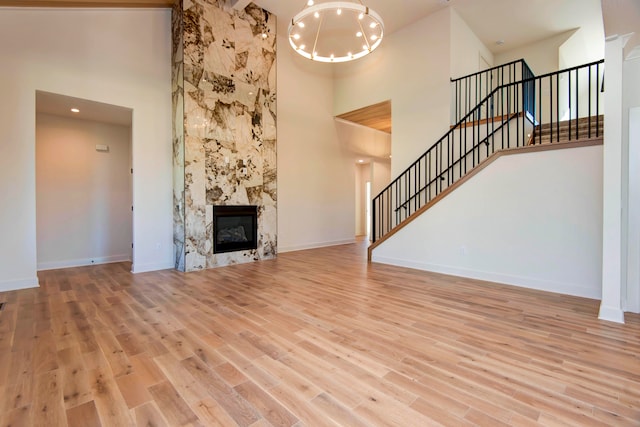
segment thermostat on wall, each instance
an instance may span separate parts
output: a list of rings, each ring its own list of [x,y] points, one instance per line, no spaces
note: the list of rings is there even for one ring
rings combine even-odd
[[[96,151],[103,152],[108,152],[109,150],[109,146],[107,145],[96,145]]]

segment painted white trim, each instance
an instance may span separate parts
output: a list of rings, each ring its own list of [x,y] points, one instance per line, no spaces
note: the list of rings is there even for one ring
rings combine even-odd
[[[38,263],[37,268],[38,271],[57,269],[77,267],[94,265],[112,263],[118,262],[131,261],[130,255],[126,254],[124,255],[117,255],[104,257],[88,258],[77,259]]]
[[[34,278],[4,281],[0,281],[0,292],[4,292],[39,287],[39,281],[37,277]]]
[[[278,248],[278,253],[283,253],[304,250],[341,245],[352,244],[356,242],[355,238],[349,239],[335,241],[323,242],[319,242],[310,244],[281,247]]]
[[[174,269],[176,268],[173,262],[165,262],[163,263],[147,263],[145,264],[137,263],[132,264],[131,272],[135,274],[161,270]]]
[[[598,318],[601,320],[609,321],[623,324],[625,323],[624,318],[624,313],[620,308],[616,307],[605,306],[601,305]]]
[[[420,270],[475,279],[538,290],[556,293],[560,293],[575,296],[593,299],[600,300],[601,296],[596,293],[570,283],[564,283],[551,281],[547,281],[529,277],[512,275],[476,270],[466,269],[457,267],[427,263],[416,261],[397,259],[389,257],[379,256],[375,256],[375,248],[372,257],[372,261],[375,262]]]

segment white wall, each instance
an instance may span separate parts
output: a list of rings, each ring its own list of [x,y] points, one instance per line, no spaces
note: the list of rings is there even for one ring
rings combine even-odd
[[[494,162],[373,251],[374,261],[545,290],[593,298],[600,298],[602,242],[602,146],[589,147],[505,156]]]
[[[351,63],[335,64],[334,97],[333,113],[337,115],[390,99],[392,103],[393,126],[392,145],[392,175],[395,176],[410,164],[448,130],[450,86],[450,8],[445,8],[388,36],[377,50],[370,55]]]
[[[372,189],[372,199],[377,195],[385,188],[390,184],[392,178],[391,175],[391,162],[389,161],[377,160],[372,163],[371,175]]]
[[[450,32],[451,36],[450,77],[455,78],[460,77],[480,71],[480,57],[484,58],[490,67],[494,65],[494,54],[485,46],[454,9],[451,9],[450,17],[451,21],[451,25]]]
[[[388,159],[391,152],[391,135],[387,133],[340,119],[335,119],[335,126],[340,145],[352,153],[354,160],[363,159],[367,160],[372,159]]]
[[[631,312],[640,313],[640,187],[639,165],[640,155],[640,106],[629,109],[629,138],[630,148],[629,165],[634,167],[630,168],[629,181],[629,206],[628,227],[627,274],[626,287],[627,285],[626,302],[626,309]]]
[[[604,57],[604,42],[605,38],[602,26],[598,28],[595,27],[591,28],[580,28],[565,42],[560,47],[558,51],[558,60],[560,69],[565,69],[600,60]]]
[[[506,51],[495,55],[494,59],[496,65],[507,63],[524,58],[527,63],[535,75],[541,75],[559,70],[559,48],[576,32],[573,30],[548,38],[517,48]]]
[[[627,256],[626,260],[627,270],[626,287],[627,310],[636,313],[640,313],[640,82],[637,78],[640,74],[640,58],[635,57],[623,62],[623,89],[622,132],[623,148],[627,161],[623,168],[628,173],[626,194],[628,194],[627,227],[627,232],[623,233],[627,238]]]
[[[367,234],[366,225],[366,210],[368,202],[366,198],[366,183],[370,182],[371,170],[371,165],[367,163],[368,164],[355,164],[355,171],[356,180],[355,191],[356,198],[355,203],[355,236],[362,236]]]
[[[347,148],[342,146],[338,138],[333,112],[333,99],[331,65],[314,63],[293,52],[285,36],[278,36],[278,69],[277,82],[278,92],[277,121],[278,139],[278,251],[283,252],[353,242],[355,234],[355,178],[353,158]]]
[[[170,10],[136,9],[119,10],[115,9],[20,9],[5,8],[0,11],[0,51],[0,91],[4,100],[0,105],[0,199],[12,206],[0,212],[0,289],[11,289],[36,285],[35,132],[35,91],[40,90],[133,108],[132,142],[134,177],[133,187],[134,211],[134,236],[133,268],[135,272],[172,267],[171,121],[170,38]]]
[[[130,160],[131,154],[130,127],[60,117],[47,114],[36,114],[36,184],[37,260],[38,270],[130,260],[131,254],[132,233]],[[96,151],[96,144],[109,146],[108,152]]]

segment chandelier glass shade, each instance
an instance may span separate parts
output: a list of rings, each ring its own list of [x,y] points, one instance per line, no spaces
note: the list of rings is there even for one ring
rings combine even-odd
[[[361,58],[376,49],[381,43],[384,33],[384,25],[380,16],[361,2],[345,1],[331,1],[316,3],[312,0],[309,0],[303,10],[294,16],[289,25],[289,42],[293,49],[302,56],[315,61],[326,62],[344,62]]]

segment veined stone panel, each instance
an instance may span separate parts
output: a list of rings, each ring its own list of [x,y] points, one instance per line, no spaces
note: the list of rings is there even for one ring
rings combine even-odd
[[[173,136],[173,184],[174,194],[173,198],[174,254],[175,268],[181,271],[185,271],[185,258],[184,197],[185,180],[184,159],[184,84],[183,73],[184,66],[183,55],[183,40],[184,32],[182,8],[182,1],[178,1],[173,5],[172,14],[172,80]]]
[[[276,255],[276,201],[276,19],[272,14],[250,3],[244,11],[232,10],[221,1],[184,1],[182,8],[184,111],[183,117],[184,171],[184,271],[188,271],[271,258]],[[213,254],[213,205],[258,205],[258,248],[254,250]],[[176,178],[176,200],[179,200],[180,184]],[[178,266],[180,251],[176,249],[176,262]],[[175,241],[179,247],[179,232]],[[178,152],[180,143],[176,137]]]

